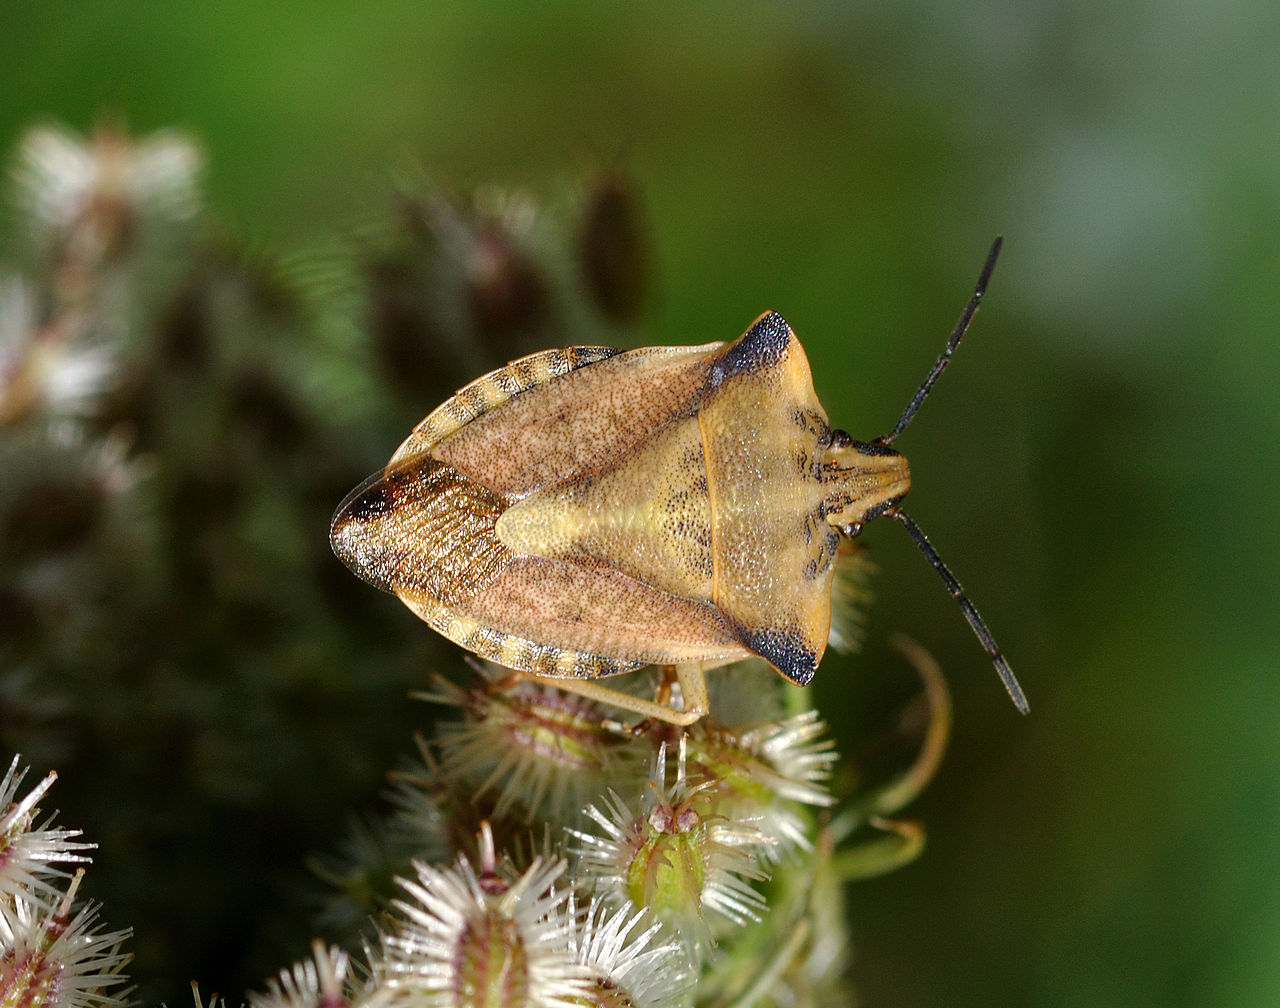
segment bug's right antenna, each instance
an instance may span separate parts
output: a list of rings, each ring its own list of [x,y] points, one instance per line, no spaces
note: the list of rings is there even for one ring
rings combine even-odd
[[[992,660],[998,674],[1016,708],[1023,714],[1029,713],[1029,706],[1024,693],[1006,658],[1000,650],[990,630],[961,586],[918,525],[907,515],[895,506],[884,512],[902,523],[929,563],[942,579],[952,597],[956,600],[969,624],[983,648]]]
[[[945,369],[976,313],[991,277],[1002,246],[1003,237],[997,237],[991,247],[973,293],[937,361],[906,407],[893,429],[888,434],[876,439],[879,444],[889,445],[906,429],[933,386]]]

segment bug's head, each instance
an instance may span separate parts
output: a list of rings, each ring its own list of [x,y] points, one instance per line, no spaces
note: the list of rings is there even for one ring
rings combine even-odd
[[[830,443],[826,450],[822,467],[822,481],[826,489],[825,512],[828,523],[850,536],[856,536],[867,522],[886,513],[900,502],[910,488],[910,474],[907,460],[902,454],[879,441],[865,442],[855,440],[843,431],[832,430]]]

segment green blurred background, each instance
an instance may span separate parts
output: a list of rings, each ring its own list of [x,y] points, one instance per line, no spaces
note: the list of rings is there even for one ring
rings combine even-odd
[[[827,661],[817,682],[823,711],[838,726],[856,725],[868,675],[893,676],[888,633],[907,631],[940,656],[957,697],[956,739],[941,776],[912,811],[927,823],[931,844],[917,864],[851,890],[859,986],[868,1005],[1262,1005],[1280,1000],[1280,769],[1277,466],[1271,461],[1280,425],[1280,8],[1268,0],[1016,4],[1011,2],[602,4],[245,3],[7,2],[0,9],[0,146],[9,154],[26,126],[49,119],[86,131],[106,111],[139,132],[180,125],[205,146],[207,203],[225,224],[264,248],[290,250],[326,242],[382,208],[394,173],[419,165],[435,178],[544,187],[603,165],[624,165],[643,193],[655,249],[656,296],[643,341],[671,344],[732,338],[766,306],[782,310],[803,338],[832,421],[865,438],[886,430],[938,352],[996,232],[1007,242],[986,306],[951,371],[901,443],[917,476],[910,509],[974,596],[1022,678],[1033,714],[1017,717],[960,617],[900,529],[872,527],[867,536],[880,571],[864,655]],[[60,797],[64,820],[96,833],[83,812]],[[284,837],[272,856],[302,859]]]

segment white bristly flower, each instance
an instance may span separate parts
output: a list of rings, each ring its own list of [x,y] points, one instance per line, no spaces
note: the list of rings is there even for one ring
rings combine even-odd
[[[65,241],[94,218],[93,237],[107,244],[119,239],[111,231],[128,229],[136,216],[154,214],[176,222],[191,217],[200,207],[198,180],[201,158],[197,146],[188,138],[176,132],[162,132],[134,141],[119,127],[104,125],[86,140],[58,127],[44,126],[30,130],[20,144],[14,174],[17,187],[17,202],[43,240]]]
[[[0,901],[0,1005],[27,1008],[122,1008],[127,991],[116,990],[128,978],[121,972],[132,957],[121,948],[131,932],[127,930],[104,932],[96,931],[97,909],[93,904],[82,907],[71,917],[71,908],[82,871],[77,873],[61,903],[52,909],[22,896]]]
[[[0,424],[38,413],[54,417],[73,417],[91,414],[104,394],[114,385],[118,361],[113,346],[103,339],[84,339],[76,321],[67,315],[41,324],[38,318],[35,291],[18,277],[0,277]]]
[[[348,955],[337,947],[327,947],[317,940],[312,947],[312,958],[296,964],[289,970],[282,971],[276,979],[269,981],[265,993],[251,995],[249,999],[250,1008],[345,1008],[349,1003],[346,994],[346,980],[348,968]]]
[[[730,819],[717,810],[712,782],[693,783],[687,776],[683,736],[673,784],[667,786],[666,745],[660,748],[646,794],[635,808],[611,789],[604,808],[593,806],[587,811],[599,832],[569,831],[579,842],[582,880],[594,875],[613,904],[647,910],[673,928],[690,948],[708,948],[712,937],[703,911],[710,911],[739,926],[760,919],[766,904],[749,882],[767,877],[758,854],[770,842],[753,823]]]
[[[781,722],[768,722],[733,728],[714,726],[705,721],[693,727],[688,736],[688,760],[698,766],[719,795],[718,808],[727,816],[752,820],[764,835],[777,842],[763,852],[770,861],[795,850],[811,850],[812,843],[806,823],[797,806],[829,807],[835,803],[825,786],[837,759],[833,741],[825,736],[826,727],[816,712],[811,710]]]
[[[76,840],[82,833],[78,830],[52,827],[53,815],[38,825],[35,820],[39,812],[37,805],[55,781],[57,775],[50,773],[19,802],[13,801],[27,769],[19,770],[19,759],[16,755],[0,784],[0,842],[0,900],[22,897],[35,905],[43,901],[47,910],[59,903],[63,894],[50,880],[67,878],[68,873],[51,866],[58,864],[81,863],[91,860],[81,851],[93,849],[95,845]]]
[[[564,862],[536,858],[527,870],[510,882],[496,868],[491,833],[482,829],[480,872],[463,856],[453,869],[443,870],[421,863],[415,864],[416,880],[398,880],[410,899],[392,902],[399,918],[382,937],[380,952],[374,959],[366,1008],[459,1008],[474,1005],[492,1008],[580,1008],[587,986],[584,968],[569,954],[573,920],[566,912],[567,889],[556,891],[555,884],[566,870]]]
[[[573,957],[589,972],[590,991],[584,1001],[584,1008],[673,1008],[689,1003],[693,981],[692,968],[684,949],[675,942],[658,942],[663,927],[655,922],[643,927],[650,918],[645,912],[623,907],[609,913],[603,902],[594,899],[584,913],[581,923],[572,936]]]
[[[607,715],[598,704],[550,686],[526,682],[504,690],[493,688],[494,679],[507,673],[485,665],[483,682],[467,690],[441,680],[428,698],[464,709],[466,721],[443,728],[440,737],[441,765],[450,778],[468,782],[475,797],[491,793],[496,797],[492,815],[501,818],[517,809],[526,821],[540,814],[556,822],[579,822],[584,806],[616,772],[622,740],[603,726]]]

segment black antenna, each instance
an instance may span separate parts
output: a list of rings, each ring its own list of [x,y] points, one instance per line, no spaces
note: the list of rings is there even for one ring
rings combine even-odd
[[[983,648],[992,660],[998,674],[1016,708],[1023,714],[1029,713],[1029,705],[1020,685],[1007,660],[999,648],[990,630],[961,586],[918,525],[907,515],[896,507],[884,512],[902,523],[929,563],[940,576],[949,592],[959,605],[966,619]]]
[[[1002,247],[1002,237],[997,237],[991,247],[972,296],[961,315],[941,354],[929,374],[920,386],[890,433],[877,439],[878,444],[889,445],[903,432],[913,418],[934,384],[943,372],[969,326],[980,305]]]
[[[961,586],[918,525],[907,515],[895,506],[884,512],[902,523],[927,560],[943,581],[948,591],[958,604],[981,645],[992,660],[998,674],[1016,708],[1023,714],[1029,713],[1029,705],[1017,679],[986,624]],[[889,445],[906,429],[937,380],[944,371],[977,311],[989,282],[1002,247],[1002,237],[997,237],[991,247],[972,295],[934,366],[918,389],[889,434],[877,439],[878,444]]]

